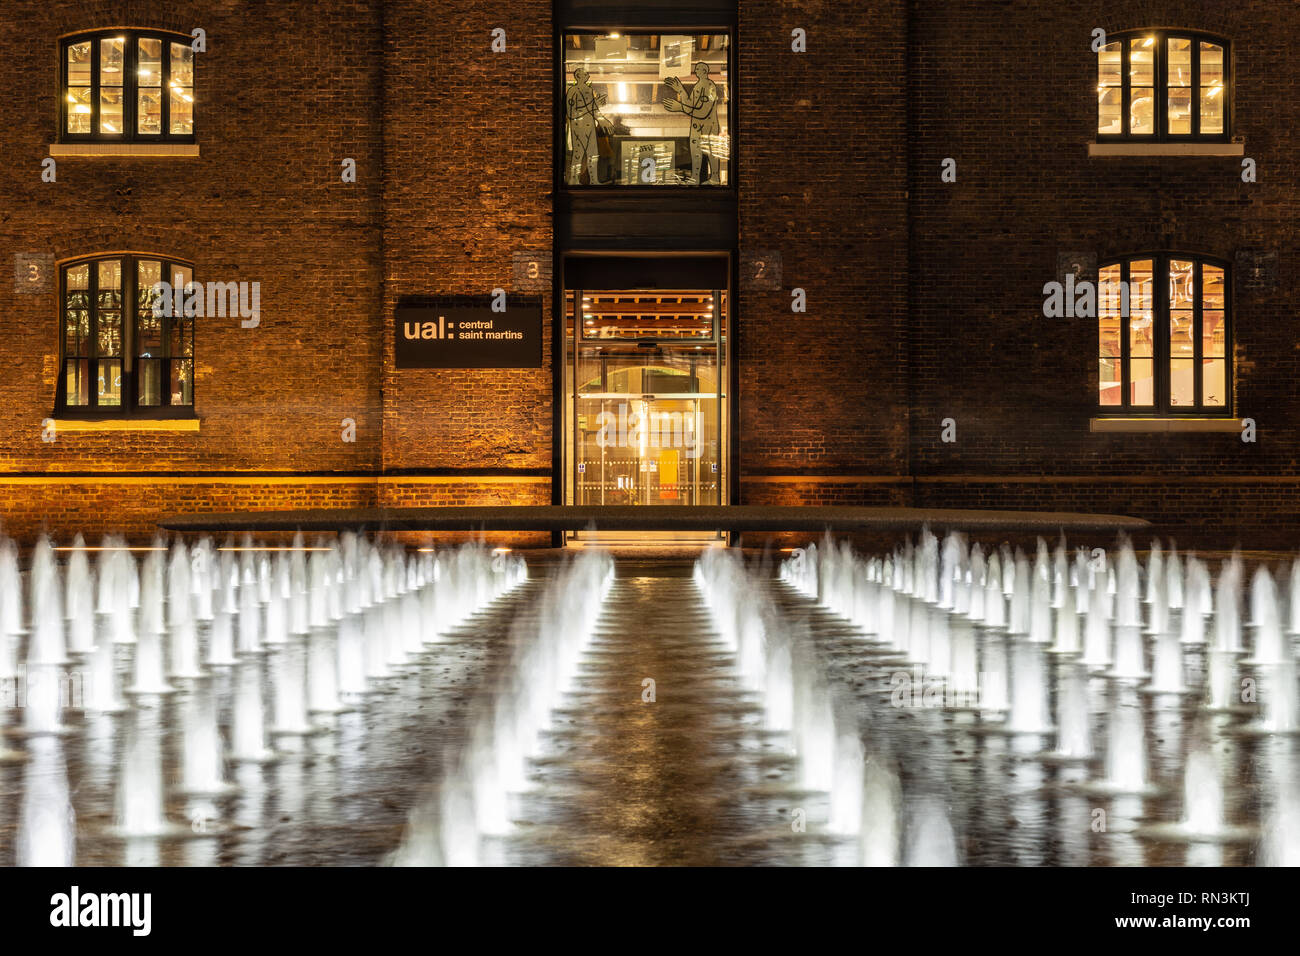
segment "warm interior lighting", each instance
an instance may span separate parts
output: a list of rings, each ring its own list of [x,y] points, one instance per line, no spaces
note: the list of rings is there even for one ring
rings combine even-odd
[[[91,107],[84,105],[77,105],[73,111],[77,114],[89,114],[91,111]]]
[[[118,551],[133,552],[166,552],[170,549],[164,547],[123,547],[119,546],[107,547],[97,547],[91,546],[75,547],[68,546],[52,548],[57,552],[114,552]]]
[[[293,552],[295,548],[288,546],[251,546],[247,547],[237,546],[231,546],[227,547],[218,547],[216,550],[220,552]],[[301,550],[308,552],[327,552],[333,549],[320,547],[305,547]]]
[[[1146,38],[1143,44],[1144,47],[1151,47],[1155,40],[1155,36],[1151,36]]]

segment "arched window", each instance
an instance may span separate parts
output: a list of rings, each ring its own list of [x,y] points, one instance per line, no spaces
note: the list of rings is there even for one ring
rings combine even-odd
[[[1230,62],[1228,43],[1222,39],[1192,32],[1150,30],[1110,36],[1098,54],[1098,139],[1181,140],[1227,140],[1229,134]]]
[[[1200,257],[1164,253],[1128,258],[1103,264],[1099,271],[1099,404],[1103,412],[1149,414],[1229,414],[1231,389],[1229,271],[1226,264]]]
[[[150,416],[183,417],[193,414],[194,316],[185,314],[183,295],[170,295],[164,308],[155,290],[158,283],[167,283],[171,289],[184,290],[194,281],[192,265],[173,258],[143,254],[114,254],[71,261],[61,266],[61,370],[56,399],[56,411],[96,417],[114,417],[142,413]]]
[[[189,37],[170,33],[120,29],[81,34],[64,39],[61,44],[63,85],[61,137],[64,141],[194,142],[194,57]]]

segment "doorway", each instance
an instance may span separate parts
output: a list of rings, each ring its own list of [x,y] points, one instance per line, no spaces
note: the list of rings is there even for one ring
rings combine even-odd
[[[565,503],[581,506],[717,506],[727,502],[728,430],[728,292],[725,286],[702,289],[698,282],[680,287],[628,287],[626,269],[612,269],[606,276],[589,264],[578,273],[583,283],[565,289],[565,456]],[[660,541],[671,537],[666,533],[651,536]],[[590,535],[569,535],[576,542]]]

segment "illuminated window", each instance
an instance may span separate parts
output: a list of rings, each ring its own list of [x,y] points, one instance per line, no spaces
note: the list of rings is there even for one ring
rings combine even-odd
[[[189,38],[172,34],[122,30],[77,35],[62,42],[63,87],[61,135],[64,141],[95,140],[193,142],[194,132],[194,57]]]
[[[1142,139],[1165,140],[1194,139],[1226,140],[1228,134],[1229,72],[1229,47],[1225,41],[1203,35],[1152,30],[1111,37],[1098,53],[1098,137],[1105,139]]]
[[[730,186],[731,149],[729,111],[730,42],[727,34],[682,35],[635,32],[566,33],[563,40],[563,93],[560,137],[564,156],[563,179],[568,186]]]
[[[1228,272],[1224,265],[1196,257],[1166,254],[1119,260],[1100,267],[1098,291],[1099,341],[1099,404],[1103,411],[1149,414],[1228,414],[1231,383]]]
[[[56,410],[107,417],[140,412],[149,415],[188,415],[193,411],[194,317],[198,303],[187,309],[184,292],[194,282],[191,265],[169,258],[144,255],[114,255],[73,261],[61,269],[61,366],[56,399]],[[158,283],[183,293],[160,300]]]

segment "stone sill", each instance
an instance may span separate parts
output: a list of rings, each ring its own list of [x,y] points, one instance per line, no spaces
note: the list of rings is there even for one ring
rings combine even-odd
[[[56,158],[77,158],[90,157],[113,158],[198,158],[201,150],[197,144],[155,143],[64,143],[49,145],[49,156]]]
[[[1126,157],[1244,157],[1244,143],[1226,142],[1131,142],[1092,142],[1087,145],[1089,158]]]
[[[1241,420],[1234,418],[1114,418],[1100,417],[1090,419],[1090,431],[1094,433],[1238,433],[1242,430]]]
[[[65,432],[156,431],[185,432],[200,432],[200,418],[177,418],[175,419],[107,419],[99,420],[77,419],[54,419],[55,434]]]

